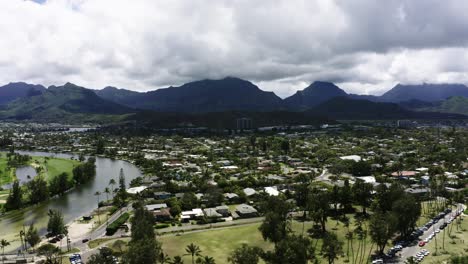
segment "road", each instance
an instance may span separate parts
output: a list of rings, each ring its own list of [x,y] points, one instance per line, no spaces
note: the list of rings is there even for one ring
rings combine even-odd
[[[328,171],[325,167],[320,175],[315,178],[316,181],[326,181],[330,180],[328,178],[329,176]]]
[[[416,244],[405,248],[401,251],[401,256],[399,262],[400,263],[404,263],[404,261],[408,258],[412,256],[415,256],[418,252],[424,248],[425,247],[419,247],[418,245],[419,241],[421,241],[429,237],[430,234],[436,230],[446,221],[451,217],[456,210],[455,210],[448,214],[443,218],[441,219],[426,231],[425,231]],[[441,232],[437,234],[436,235],[433,239],[432,239],[427,243],[435,243],[434,241],[437,237],[438,241],[438,243],[442,243],[442,235],[444,231],[442,229]],[[465,209],[464,205],[460,204],[457,205],[457,210],[461,210],[463,211]],[[446,229],[451,225],[455,223],[455,221],[454,221],[446,227]],[[434,252],[430,252],[431,254]]]
[[[107,221],[102,223],[99,227],[92,231],[88,233],[82,235],[73,239],[70,244],[72,248],[76,248],[80,250],[80,253],[84,262],[85,261],[89,258],[89,256],[97,252],[97,248],[93,249],[89,248],[87,243],[82,243],[83,239],[93,240],[99,238],[104,237],[106,232],[107,224],[111,223],[121,216],[124,213],[133,209],[131,204],[125,207],[124,207],[113,214]],[[66,244],[63,248],[66,251]]]

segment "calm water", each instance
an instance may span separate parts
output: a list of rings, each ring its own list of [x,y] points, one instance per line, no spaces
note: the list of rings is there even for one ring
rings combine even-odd
[[[33,221],[41,234],[45,234],[48,218],[47,213],[49,209],[57,209],[62,211],[66,223],[71,221],[88,213],[97,207],[97,197],[93,194],[97,191],[103,192],[104,188],[108,186],[109,181],[112,177],[118,182],[119,171],[122,168],[125,174],[127,186],[131,180],[142,175],[138,168],[129,162],[118,160],[113,160],[106,158],[96,158],[96,177],[91,181],[83,185],[78,186],[61,197],[52,199],[39,205],[5,215],[0,217],[0,238],[5,238],[10,241],[15,240],[11,247],[4,249],[9,251],[13,250],[19,246],[19,239],[18,235],[23,225],[28,225]],[[44,156],[64,158],[71,158],[76,156],[68,154],[61,154],[41,152],[29,152],[17,151],[21,154],[27,154],[33,156]]]
[[[17,168],[16,169],[16,176],[21,186],[32,180],[37,174],[36,170],[33,167],[29,166],[22,166]],[[13,184],[11,183],[10,183],[2,186],[3,189],[11,189]]]

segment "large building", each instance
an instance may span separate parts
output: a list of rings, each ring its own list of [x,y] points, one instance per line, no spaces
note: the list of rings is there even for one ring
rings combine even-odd
[[[252,119],[248,118],[238,118],[236,121],[237,126],[237,130],[249,130],[253,128],[252,123]]]

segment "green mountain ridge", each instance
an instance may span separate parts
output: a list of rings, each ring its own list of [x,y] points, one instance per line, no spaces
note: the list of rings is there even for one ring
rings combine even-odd
[[[64,121],[71,120],[92,121],[96,122],[107,119],[119,119],[123,116],[135,112],[135,110],[106,100],[99,97],[91,90],[68,83],[63,86],[52,86],[39,95],[28,97],[18,99],[10,103],[0,111],[0,118],[5,119],[51,121]]]
[[[453,96],[442,101],[430,103],[429,105],[417,105],[409,108],[412,110],[419,111],[433,112],[448,113],[468,115],[468,97],[458,96]]]

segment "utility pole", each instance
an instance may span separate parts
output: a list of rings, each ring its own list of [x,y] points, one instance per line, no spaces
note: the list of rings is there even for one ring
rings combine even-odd
[[[437,255],[437,248],[438,250],[437,245],[437,233],[435,231],[435,224],[437,223],[434,223],[433,228],[434,232],[433,230],[434,234],[435,246],[435,255]]]

